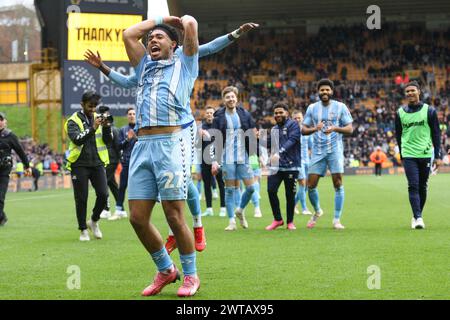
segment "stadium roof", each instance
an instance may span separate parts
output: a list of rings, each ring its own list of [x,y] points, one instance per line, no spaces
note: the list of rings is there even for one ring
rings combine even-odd
[[[252,21],[263,22],[288,19],[296,22],[321,19],[320,18],[333,19],[357,17],[365,20],[368,16],[366,9],[374,3],[380,7],[382,17],[400,16],[407,21],[412,15],[417,22],[417,16],[426,19],[426,15],[439,15],[448,21],[450,17],[450,0],[430,0],[426,1],[420,0],[379,0],[375,1],[367,0],[280,0],[273,1],[252,0],[167,0],[171,14],[189,14],[193,16],[202,24],[225,24],[231,21]]]

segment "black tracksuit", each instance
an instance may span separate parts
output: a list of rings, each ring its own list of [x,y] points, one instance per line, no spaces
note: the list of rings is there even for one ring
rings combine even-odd
[[[119,129],[115,127],[112,127],[112,134],[113,136],[112,143],[106,147],[108,147],[109,160],[110,162],[108,166],[106,167],[107,183],[115,200],[116,204],[119,198],[119,187],[117,182],[115,178],[115,172],[117,168],[120,158],[120,142]],[[108,200],[106,208],[109,212],[110,207],[109,200]]]
[[[268,180],[268,191],[270,203],[275,221],[283,221],[280,209],[280,203],[278,197],[278,190],[282,182],[284,182],[285,187],[287,224],[292,223],[294,218],[296,187],[296,181],[298,177],[298,170],[295,168],[300,168],[301,162],[300,148],[301,140],[300,128],[297,122],[291,119],[287,119],[283,124],[274,126],[273,130],[279,130],[278,141],[269,140],[269,145],[278,145],[279,163],[279,167],[271,170]]]
[[[68,121],[68,135],[72,142],[79,146],[83,146],[80,156],[75,162],[71,164],[71,173],[75,199],[77,218],[80,231],[87,229],[86,222],[88,191],[88,182],[90,181],[96,192],[96,200],[91,219],[95,222],[100,219],[100,215],[107,203],[108,193],[106,176],[104,163],[99,158],[96,145],[95,130],[93,127],[94,120],[92,116],[89,120],[81,110],[78,114],[83,123],[84,131],[81,131],[78,125],[73,121]],[[104,144],[108,145],[112,143],[111,127],[102,127]]]
[[[129,162],[134,145],[138,139],[134,138],[128,141],[128,130],[134,130],[135,124],[129,124],[124,126],[120,129],[119,136],[120,146],[121,152],[122,150],[120,161],[122,166],[122,170],[120,176],[120,183],[119,188],[118,199],[116,202],[116,207],[120,207],[124,210],[123,204],[125,199],[125,195],[128,183]]]
[[[203,136],[201,140],[202,146],[202,154],[201,173],[202,179],[204,183],[204,188],[207,208],[212,208],[212,192],[211,190],[214,177],[212,175],[211,171],[212,165],[207,163],[211,163],[211,149],[213,145],[213,141],[209,141]],[[219,186],[220,194],[220,204],[221,208],[225,207],[225,191],[223,179],[221,170],[220,170],[216,177],[217,182]],[[205,120],[202,124],[202,129],[207,131],[212,128],[212,123],[209,125]]]
[[[6,214],[4,213],[4,209],[5,199],[8,188],[9,181],[12,164],[12,158],[11,153],[13,149],[19,157],[24,165],[25,170],[29,168],[29,162],[25,153],[19,142],[17,136],[8,129],[4,129],[0,130],[0,224],[6,223]]]

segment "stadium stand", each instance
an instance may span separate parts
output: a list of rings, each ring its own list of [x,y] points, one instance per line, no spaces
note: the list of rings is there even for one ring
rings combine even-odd
[[[437,108],[442,125],[442,144],[445,151],[450,149],[449,111],[448,100],[450,92],[450,49],[448,45],[450,31],[432,32],[411,25],[407,28],[392,24],[384,24],[383,32],[371,31],[357,27],[323,27],[317,35],[306,36],[294,31],[278,34],[273,31],[261,30],[249,34],[247,39],[201,61],[200,77],[195,86],[191,101],[196,118],[200,118],[205,105],[217,107],[221,104],[220,90],[227,85],[234,85],[240,89],[240,98],[244,106],[252,112],[260,127],[267,127],[274,103],[281,100],[287,102],[294,109],[305,111],[307,106],[318,98],[315,92],[315,81],[321,78],[328,77],[334,80],[336,85],[335,98],[346,103],[349,107],[355,121],[355,130],[353,136],[345,138],[347,166],[356,158],[362,166],[370,165],[369,155],[379,144],[389,157],[389,165],[399,165],[399,157],[394,135],[394,121],[396,109],[402,104],[404,83],[417,78],[423,85],[423,100]]]

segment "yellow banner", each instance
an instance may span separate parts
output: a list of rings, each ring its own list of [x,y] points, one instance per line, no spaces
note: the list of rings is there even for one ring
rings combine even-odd
[[[68,30],[68,60],[84,60],[84,54],[87,49],[92,50],[95,54],[98,49],[101,56],[104,61],[128,61],[128,59],[123,42],[122,35],[124,30],[142,20],[142,16],[138,15],[105,14],[89,13],[69,13],[67,24]]]

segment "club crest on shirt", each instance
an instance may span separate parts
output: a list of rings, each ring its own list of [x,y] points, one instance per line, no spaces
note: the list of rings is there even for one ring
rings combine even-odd
[[[157,68],[159,69],[155,69],[153,77],[154,80],[160,80],[163,76],[163,69],[161,68]]]

